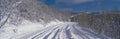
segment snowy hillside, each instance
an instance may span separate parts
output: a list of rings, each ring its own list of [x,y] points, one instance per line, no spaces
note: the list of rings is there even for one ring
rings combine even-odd
[[[52,21],[68,21],[68,19],[70,15],[66,13],[63,13],[57,10],[50,7],[49,7],[41,2],[37,0],[0,0],[0,39],[3,39],[3,36],[5,38],[9,38],[10,35],[13,35],[17,33],[25,33],[29,31],[34,31],[35,30],[42,29],[39,27],[45,27],[46,24]]]
[[[67,19],[69,18],[69,14],[65,13],[63,13],[57,10],[50,7],[49,7],[41,2],[36,0],[0,0],[0,7],[1,5],[0,9],[1,15],[0,13],[1,18],[0,22],[3,18],[4,20],[6,16],[7,19],[7,15],[9,19],[7,20],[12,19],[9,21],[13,21],[11,22],[16,21],[14,22],[20,21],[24,19],[24,20],[28,20],[32,22],[37,22],[46,23],[53,20],[67,21],[69,21]]]
[[[89,28],[96,32],[100,34],[103,34],[110,37],[114,39],[120,39],[120,16],[119,12],[115,11],[108,11],[110,12],[106,11],[108,12],[97,12],[87,13],[83,13],[76,15],[71,18],[71,21],[76,22],[77,22],[81,25],[83,25],[81,27]]]
[[[69,21],[70,14],[68,13],[60,12],[60,11],[53,8],[49,7],[41,2],[37,0],[0,0],[0,39],[110,39],[106,37],[106,36],[98,34],[89,29],[78,27],[80,26],[76,23],[70,22]]]

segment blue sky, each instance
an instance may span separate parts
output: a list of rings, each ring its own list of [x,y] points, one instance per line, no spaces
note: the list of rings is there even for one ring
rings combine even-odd
[[[40,0],[43,2],[48,5],[52,7],[55,7],[63,11],[67,11],[78,12],[85,11],[89,12],[96,11],[109,10],[113,9],[114,8],[120,9],[120,0]]]

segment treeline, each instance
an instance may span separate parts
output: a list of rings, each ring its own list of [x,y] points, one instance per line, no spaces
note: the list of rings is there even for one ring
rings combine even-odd
[[[85,13],[81,13],[72,17],[71,16],[71,21],[73,22],[77,22],[81,25],[83,26],[81,27],[86,27],[91,29],[98,33],[99,34],[103,34],[107,36],[112,37],[114,39],[120,39],[120,13],[117,11],[110,11],[108,12],[97,12]]]

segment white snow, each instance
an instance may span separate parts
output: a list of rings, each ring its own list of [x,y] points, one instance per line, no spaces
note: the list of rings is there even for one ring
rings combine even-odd
[[[17,27],[19,33],[25,33],[34,32],[36,30],[40,30],[42,26],[43,27],[44,27],[42,24],[38,23],[33,23],[26,20],[24,20],[24,22],[20,25]]]
[[[7,35],[10,37],[4,37],[1,39],[109,39],[107,37],[97,34],[94,32],[90,30],[81,28],[77,23],[69,22],[55,22],[53,21],[47,24],[46,27],[38,23],[33,23],[28,21],[24,21],[24,23],[18,27],[17,28],[17,32],[13,35],[12,36],[13,32],[12,34],[10,33]],[[5,33],[4,33],[3,36],[7,34]]]
[[[18,6],[21,2],[22,4],[22,1],[21,1],[15,3],[11,6],[14,7]]]

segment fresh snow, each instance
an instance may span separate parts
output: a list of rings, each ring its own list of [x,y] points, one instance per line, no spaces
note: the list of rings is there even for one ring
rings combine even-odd
[[[77,23],[71,22],[62,22],[58,20],[62,20],[67,21],[69,18],[69,13],[67,17],[67,14],[60,14],[62,13],[56,10],[54,12],[54,9],[50,8],[41,2],[37,3],[39,2],[36,0],[9,0],[11,1],[5,0],[0,0],[1,5],[0,6],[4,6],[2,7],[0,7],[0,11],[2,12],[0,16],[0,27],[3,27],[1,28],[0,29],[0,39],[109,39],[103,35],[96,34],[96,33],[89,29],[83,28],[80,27]],[[21,11],[20,13],[20,10],[27,10],[27,12],[23,12]],[[21,16],[22,15],[24,16]],[[38,21],[40,22],[37,22]]]
[[[19,25],[20,26],[16,28],[16,33],[5,33],[1,34],[4,35],[0,37],[0,39],[108,39],[108,38],[102,35],[97,34],[89,29],[81,28],[77,23],[69,22],[58,22],[60,21],[56,22],[53,21],[47,24],[48,25],[44,25],[37,23],[33,23],[28,21],[24,21],[23,24]]]

